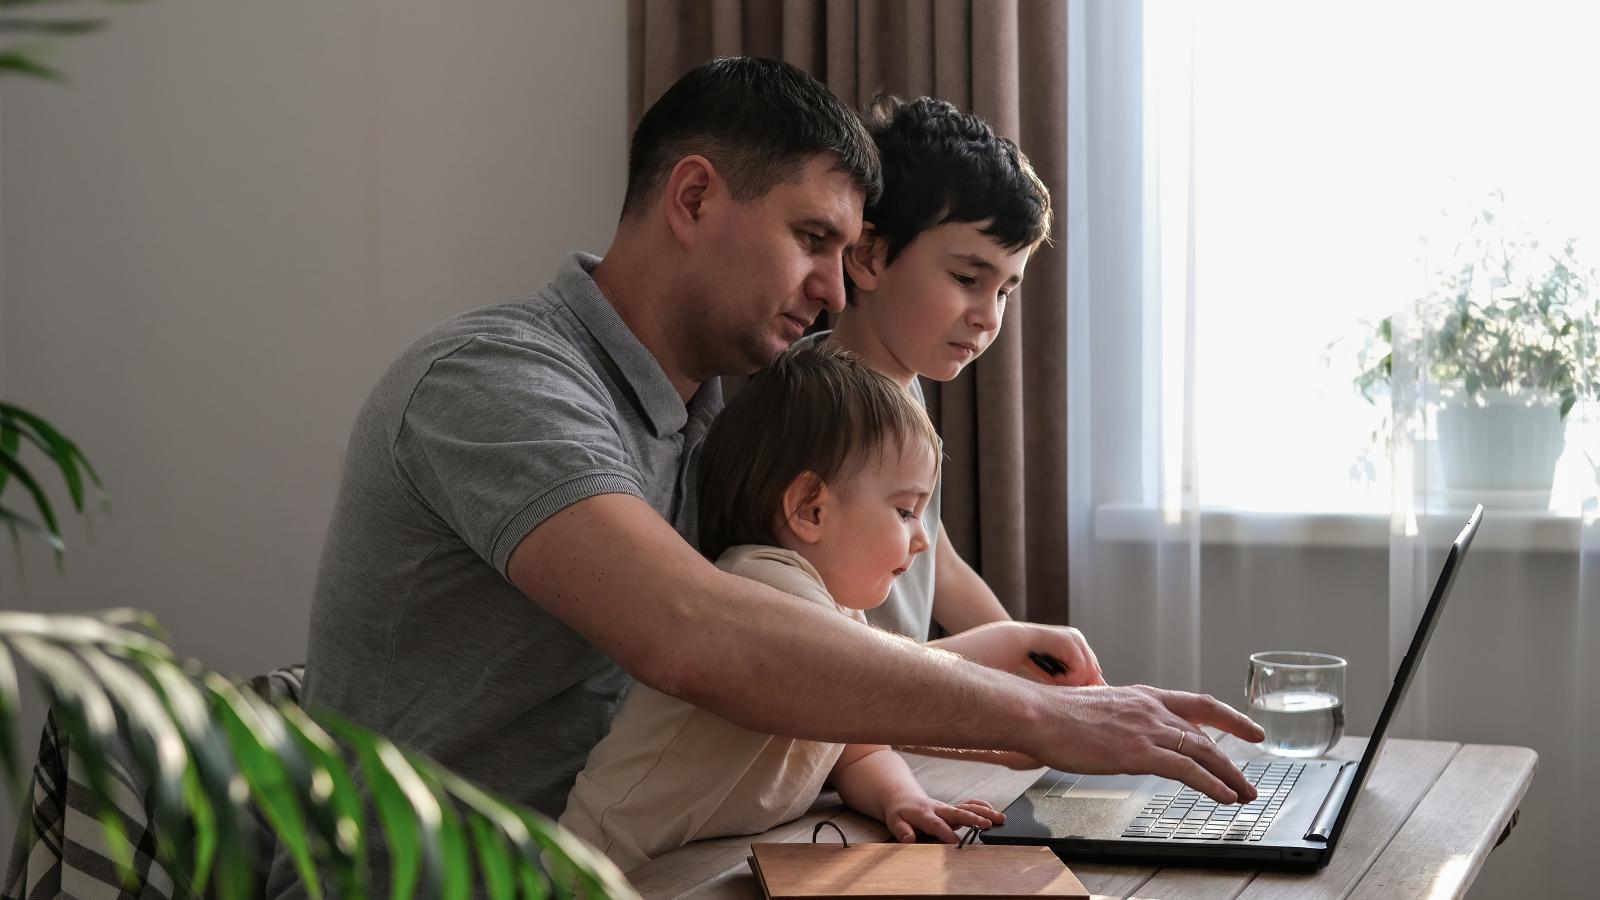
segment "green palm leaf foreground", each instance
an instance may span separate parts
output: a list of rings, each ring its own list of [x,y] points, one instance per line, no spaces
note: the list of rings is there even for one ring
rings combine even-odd
[[[18,659],[30,671],[51,703],[52,716],[82,765],[110,849],[128,848],[113,796],[110,756],[119,751],[150,790],[146,802],[161,862],[186,893],[230,899],[252,896],[255,813],[265,820],[314,896],[369,897],[364,798],[370,798],[389,849],[392,898],[423,893],[453,900],[470,896],[477,874],[489,898],[597,897],[632,898],[637,895],[609,860],[538,813],[496,799],[448,770],[332,713],[268,702],[197,662],[176,656],[152,616],[129,609],[94,615],[44,615],[0,610],[0,762],[15,798],[23,798],[23,772],[15,748],[19,695]],[[25,441],[51,461],[65,482],[74,510],[83,511],[87,485],[104,495],[100,478],[78,447],[42,418],[12,404],[0,402],[0,503],[13,482],[32,500],[33,518],[0,504],[1,523],[40,536],[64,559],[59,522],[45,489],[21,455]],[[131,878],[133,859],[115,860]]]
[[[108,755],[125,747],[149,787],[148,806],[160,860],[185,892],[198,897],[207,891],[225,900],[251,896],[254,876],[249,856],[256,809],[291,857],[312,896],[369,897],[362,787],[377,810],[391,858],[391,896],[468,897],[478,877],[489,898],[597,897],[630,898],[638,896],[608,859],[535,812],[499,800],[433,762],[330,713],[307,712],[289,702],[274,705],[190,660],[179,659],[152,631],[159,631],[146,613],[116,610],[94,615],[44,615],[0,611],[0,755],[15,798],[22,796],[22,773],[13,746],[19,689],[16,658],[27,666],[49,698],[57,725],[81,760],[109,847],[127,847],[108,775]],[[131,874],[133,860],[117,860]]]

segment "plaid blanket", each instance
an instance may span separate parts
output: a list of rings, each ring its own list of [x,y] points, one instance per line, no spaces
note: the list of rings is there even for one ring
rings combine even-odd
[[[175,881],[156,858],[155,840],[146,810],[146,788],[127,744],[107,749],[113,799],[126,836],[126,855],[134,860],[133,878],[124,883],[106,834],[94,813],[80,758],[72,752],[67,737],[58,731],[53,715],[47,717],[29,790],[30,804],[17,830],[0,900],[40,900],[65,896],[85,900],[175,900],[180,894]],[[268,701],[299,701],[305,666],[296,664],[250,680],[249,687]],[[273,849],[272,832],[258,821],[256,848],[257,870],[263,895]]]

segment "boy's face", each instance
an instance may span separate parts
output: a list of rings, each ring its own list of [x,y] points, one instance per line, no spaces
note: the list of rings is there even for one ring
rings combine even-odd
[[[1032,247],[1009,251],[980,230],[988,223],[951,222],[923,231],[888,265],[882,263],[886,247],[877,249],[877,276],[870,290],[861,290],[861,280],[852,269],[858,288],[856,302],[843,313],[845,318],[857,317],[877,346],[875,366],[904,381],[917,374],[942,382],[951,380],[988,348],[1000,330],[1010,295],[1022,281]]]
[[[926,550],[929,542],[922,525],[922,515],[934,484],[936,469],[934,451],[925,441],[917,441],[902,452],[892,449],[876,454],[853,475],[834,485],[824,486],[818,500],[815,539],[797,548],[818,571],[836,602],[850,609],[870,609],[883,603],[895,578],[907,571],[916,555]]]

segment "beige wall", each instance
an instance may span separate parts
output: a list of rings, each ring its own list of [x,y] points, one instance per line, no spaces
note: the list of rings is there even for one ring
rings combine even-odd
[[[625,4],[506,1],[472,3],[163,0],[117,9],[109,32],[65,43],[57,58],[70,84],[0,81],[0,395],[45,413],[81,443],[112,489],[115,514],[69,524],[66,574],[56,575],[47,554],[28,547],[20,578],[11,549],[0,549],[0,607],[60,611],[126,605],[153,610],[172,632],[177,649],[227,671],[248,674],[302,658],[314,573],[335,493],[343,447],[357,407],[385,365],[428,325],[456,311],[512,298],[542,286],[569,249],[605,250],[626,177]],[[39,717],[24,722],[22,753],[31,759]],[[0,840],[10,841],[8,814],[0,817]]]
[[[604,250],[620,203],[626,158],[624,4],[355,2],[214,3],[203,0],[165,0],[120,10],[110,31],[63,45],[58,61],[72,76],[68,85],[7,81],[0,93],[0,222],[3,226],[0,386],[9,398],[46,412],[82,444],[111,487],[116,509],[88,531],[74,523],[66,574],[57,577],[44,553],[26,553],[23,591],[4,551],[3,605],[60,610],[131,604],[158,612],[182,650],[224,668],[248,673],[301,657],[313,576],[338,479],[341,452],[358,405],[387,362],[429,324],[456,311],[511,298],[544,284],[568,249]]]

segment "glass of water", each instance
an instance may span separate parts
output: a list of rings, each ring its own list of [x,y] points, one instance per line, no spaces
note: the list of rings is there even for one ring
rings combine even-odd
[[[1291,757],[1316,757],[1330,750],[1343,736],[1345,724],[1343,701],[1347,663],[1345,659],[1321,653],[1294,651],[1271,651],[1251,654],[1247,688],[1248,715],[1265,730],[1266,737],[1261,747],[1274,754]]]

